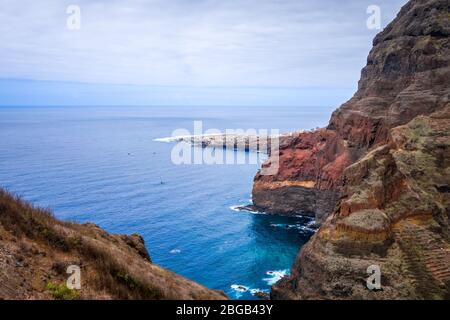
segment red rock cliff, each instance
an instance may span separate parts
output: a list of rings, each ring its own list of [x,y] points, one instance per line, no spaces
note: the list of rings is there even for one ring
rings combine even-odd
[[[254,206],[260,210],[284,214],[308,213],[316,216],[321,223],[337,204],[343,184],[343,170],[357,160],[369,150],[388,141],[389,129],[408,122],[418,115],[431,113],[444,107],[448,98],[448,36],[449,30],[448,1],[444,0],[435,1],[412,1],[403,7],[397,18],[382,32],[374,39],[374,46],[368,57],[367,66],[363,69],[357,92],[351,99],[334,112],[327,127],[316,131],[296,134],[292,137],[284,138],[280,143],[280,168],[278,174],[273,176],[264,176],[257,174],[254,181],[253,194]]]
[[[279,282],[272,288],[272,299],[323,299],[450,298],[450,168],[450,103],[449,0],[412,0],[403,7],[395,20],[376,37],[355,96],[334,112],[327,128],[312,132],[302,133],[282,142],[279,173],[274,177],[256,175],[253,193],[254,206],[268,211],[286,213],[309,211],[315,213],[324,222],[318,232],[302,249],[293,267],[291,276]],[[382,290],[372,291],[366,288],[367,268],[372,265],[380,266],[382,276]]]

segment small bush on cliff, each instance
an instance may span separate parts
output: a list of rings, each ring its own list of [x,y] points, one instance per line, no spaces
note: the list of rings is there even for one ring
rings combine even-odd
[[[77,291],[69,288],[64,284],[58,284],[51,282],[49,282],[46,287],[50,292],[50,293],[55,299],[60,300],[78,300],[80,297],[80,293]]]

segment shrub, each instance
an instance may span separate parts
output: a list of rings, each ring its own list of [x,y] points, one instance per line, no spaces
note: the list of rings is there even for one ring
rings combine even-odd
[[[46,287],[50,292],[50,293],[55,299],[60,300],[76,300],[80,298],[80,294],[79,291],[72,289],[68,288],[65,284],[58,284],[51,282],[49,282]]]

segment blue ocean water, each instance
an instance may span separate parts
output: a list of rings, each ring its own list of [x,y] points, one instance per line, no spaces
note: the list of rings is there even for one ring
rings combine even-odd
[[[273,282],[288,271],[299,249],[313,233],[307,226],[310,218],[290,218],[234,211],[229,207],[248,203],[251,197],[252,179],[259,166],[254,164],[238,165],[174,165],[170,157],[173,144],[153,141],[157,138],[170,136],[173,130],[181,128],[193,131],[193,122],[201,120],[205,129],[278,129],[282,132],[325,126],[332,108],[281,107],[277,108],[259,107],[44,107],[1,107],[0,112],[0,186],[18,194],[37,205],[51,209],[59,219],[81,222],[94,222],[112,233],[138,233],[143,236],[154,262],[211,288],[224,290],[232,299],[252,299],[251,289],[268,290]],[[250,289],[243,293],[243,287]]]

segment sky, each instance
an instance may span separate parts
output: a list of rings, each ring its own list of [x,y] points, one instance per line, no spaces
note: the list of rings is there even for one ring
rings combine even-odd
[[[374,37],[380,30],[368,28],[366,23],[371,14],[366,11],[370,5],[378,5],[381,11],[381,29],[392,20],[407,0],[155,0],[39,0],[0,0],[0,106],[25,105],[271,105],[322,106],[339,104],[352,97]],[[80,11],[79,19],[67,8],[74,4]],[[73,29],[66,23],[79,21],[79,29]]]

